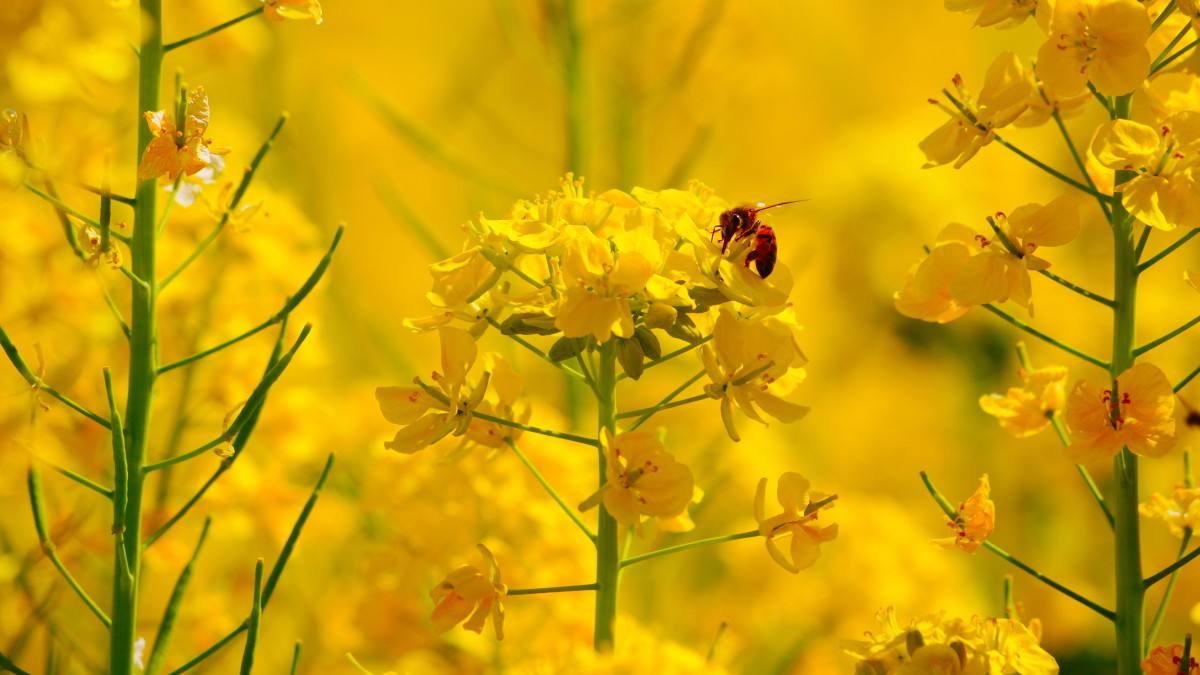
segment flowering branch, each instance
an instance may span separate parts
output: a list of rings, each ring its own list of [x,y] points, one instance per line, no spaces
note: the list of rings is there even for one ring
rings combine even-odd
[[[980,306],[1021,330],[1081,359],[1106,370],[1110,369],[1110,364],[1066,344],[1049,335],[1026,324],[1005,311],[998,308],[991,304],[984,304]]]
[[[589,583],[585,584],[566,585],[558,586],[508,589],[506,596],[518,596],[581,591],[595,591],[598,587],[596,583]]]
[[[681,552],[687,550],[760,536],[760,531],[756,528],[747,531],[708,538],[659,549],[654,551],[623,559],[620,564],[622,568],[655,558]]]
[[[1193,228],[1183,235],[1170,245],[1166,247],[1153,257],[1137,266],[1137,272],[1140,274],[1167,256],[1186,243],[1193,237],[1200,233],[1200,228]]]
[[[258,15],[263,13],[265,5],[261,5],[241,15],[193,35],[173,42],[168,43],[163,45],[162,50],[164,54],[219,32]]]
[[[568,517],[591,541],[595,542],[597,535],[584,523],[575,510],[571,508],[561,496],[538,470],[524,453],[511,438],[506,438],[506,443],[518,458],[526,467],[537,481]]]
[[[707,394],[697,395],[681,401],[673,402],[676,397],[705,375],[705,370],[701,369],[700,371],[688,379],[667,395],[657,404],[648,408],[629,411],[617,414],[616,419],[640,416],[626,431],[634,431],[657,412],[670,408],[709,398]]]
[[[1158,572],[1144,580],[1143,584],[1145,588],[1149,588],[1163,579],[1169,576],[1195,559],[1200,556],[1200,547],[1198,547],[1180,557],[1175,561]]]
[[[1200,322],[1200,315],[1197,316],[1173,330],[1162,336],[1133,350],[1134,356],[1139,356],[1156,348],[1185,332]]]
[[[1032,567],[1021,561],[990,541],[984,540],[981,546],[1047,585],[1099,614],[1110,621],[1115,619],[1115,613],[1111,610],[1105,608],[1039,572]],[[920,477],[928,492],[947,517],[953,520],[957,517],[957,511],[945,497],[938,491],[925,471],[920,471]]]

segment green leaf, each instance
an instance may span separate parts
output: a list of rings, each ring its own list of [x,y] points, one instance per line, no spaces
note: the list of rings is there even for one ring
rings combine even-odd
[[[678,339],[694,344],[700,342],[704,337],[692,319],[686,314],[680,313],[677,317],[674,325],[667,329],[667,334]]]

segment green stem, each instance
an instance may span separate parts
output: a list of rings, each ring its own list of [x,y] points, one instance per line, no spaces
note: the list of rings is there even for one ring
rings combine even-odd
[[[506,443],[537,481],[568,517],[591,541],[595,542],[596,536],[582,520],[575,510],[571,508],[547,480],[543,476],[519,447],[512,439],[506,439]]]
[[[1116,601],[1115,624],[1118,675],[1136,675],[1141,672],[1142,642],[1144,635],[1144,588],[1142,579],[1138,476],[1138,457],[1123,448],[1114,458],[1112,506],[1116,523],[1115,550],[1115,571]],[[1114,239],[1114,294],[1112,360],[1110,371],[1115,396],[1117,377],[1134,364],[1136,354],[1134,350],[1138,269],[1132,225],[1119,194],[1115,192],[1111,222]],[[1116,98],[1114,106],[1117,118],[1129,119],[1130,95]],[[1123,185],[1133,176],[1132,172],[1117,171],[1114,184]]]
[[[1110,364],[1068,345],[1049,335],[1021,321],[1010,314],[990,304],[985,304],[980,306],[1021,330],[1081,359],[1106,370],[1110,368]]]
[[[655,558],[670,555],[692,549],[720,544],[728,542],[760,536],[760,531],[756,528],[747,531],[713,537],[662,548],[643,554],[626,558],[619,563],[622,568]]]
[[[1197,316],[1173,330],[1162,336],[1133,350],[1133,355],[1138,356],[1142,355],[1167,342],[1188,330],[1200,322],[1200,315]]]
[[[1200,547],[1197,547],[1158,572],[1145,579],[1142,585],[1146,588],[1148,588],[1171,575],[1200,556]]]
[[[1078,150],[1069,133],[1062,119],[1060,112],[1056,106],[1053,110],[1052,116],[1079,171],[1086,183],[1093,191],[1097,191],[1095,184],[1087,170],[1086,165],[1081,154]],[[1097,202],[1106,219],[1111,218],[1111,211],[1105,200],[1097,198]],[[1050,103],[1045,94],[1041,93],[1043,100],[1048,104]]]
[[[255,653],[259,636],[262,608],[262,602],[264,562],[261,557],[256,562],[254,579],[252,607],[248,622],[247,636],[240,668],[240,675],[251,675],[253,668]]]
[[[297,640],[294,646],[293,654],[289,674],[292,675],[296,675],[301,658],[303,644],[301,640]]]
[[[132,675],[134,671],[134,648],[138,627],[138,590],[140,585],[142,504],[144,477],[141,469],[147,450],[156,375],[156,226],[158,185],[156,180],[138,180],[135,197],[134,228],[131,245],[132,275],[147,281],[145,285],[133,284],[132,289],[129,350],[129,373],[125,412],[126,495],[123,524],[116,536],[116,552],[114,556],[113,612],[109,662],[110,675]],[[140,0],[141,42],[139,52],[137,144],[134,166],[138,164],[152,136],[148,127],[140,118],[141,112],[159,109],[163,54],[162,35],[162,0]]]
[[[632,431],[637,429],[659,411],[705,399],[710,397],[706,394],[697,395],[677,402],[673,402],[676,397],[705,375],[706,371],[702,369],[667,395],[656,405],[645,409],[630,411],[617,415],[618,420],[624,417],[639,416],[635,422],[628,427],[627,431]]]
[[[1173,387],[1174,392],[1178,393],[1198,375],[1200,375],[1200,366],[1198,366],[1194,369]]]
[[[1177,582],[1180,569],[1177,568],[1171,572],[1165,589],[1146,635],[1143,650],[1143,657],[1147,654],[1156,639],[1167,610]],[[1185,554],[1193,532],[1188,527],[1184,533],[1176,560],[1182,559]]]
[[[35,467],[30,466],[27,475],[27,486],[36,532],[42,549],[54,566],[60,573],[74,592],[84,603],[93,614],[109,629],[112,625],[111,620],[83,588],[66,567],[58,555],[55,545],[49,534],[46,524],[46,519],[40,479],[40,474]]]
[[[490,325],[503,335],[513,340],[518,344],[543,360],[568,374],[581,380],[586,381],[585,376],[580,372],[560,362],[556,361],[543,351],[517,334],[513,333],[505,334],[503,331],[500,323],[490,316],[485,317]]]
[[[1166,7],[1161,11],[1152,24],[1151,29],[1152,34],[1173,14],[1177,7],[1176,4],[1176,0],[1170,0]]]
[[[37,390],[48,394],[76,412],[106,428],[110,428],[110,422],[105,418],[90,410],[61,393],[54,388],[46,384],[42,378],[31,370],[5,331],[0,326],[0,350],[4,351],[7,357],[18,373],[28,384]]]
[[[594,633],[594,648],[598,651],[608,651],[613,649],[615,641],[615,627],[620,569],[620,558],[617,522],[601,501],[599,508],[599,526],[597,534],[596,582],[597,586],[595,608]],[[616,434],[616,373],[617,359],[615,339],[610,339],[600,347],[598,371],[596,375],[598,412],[598,438],[606,433]],[[606,482],[606,458],[602,449],[598,449],[598,485],[601,490]]]
[[[113,495],[113,490],[106,488],[91,480],[77,473],[60,466],[52,466],[55,470],[64,476],[77,483],[107,498],[112,499]]]
[[[598,586],[594,583],[589,583],[585,584],[581,584],[557,586],[509,589],[506,594],[508,596],[517,596],[584,591],[592,591],[597,590]]]
[[[162,47],[162,52],[169,52],[219,32],[258,15],[263,13],[265,7],[261,5],[241,15],[193,35],[167,44]]]
[[[156,675],[162,671],[173,634],[178,613],[190,582],[193,571],[207,537],[211,523],[211,518],[206,518],[193,553],[181,572],[167,604],[145,670],[146,675]]]
[[[1137,270],[1139,274],[1143,272],[1185,244],[1193,237],[1200,233],[1200,228],[1192,228],[1178,239],[1158,253],[1146,261],[1138,265]]]
[[[1087,468],[1082,464],[1076,464],[1076,468],[1089,492],[1102,511],[1111,529],[1115,527],[1115,520],[1110,508],[1101,491]],[[1071,444],[1069,435],[1062,421],[1057,415],[1050,413],[1049,418],[1054,429],[1064,448],[1068,448]]]
[[[1057,283],[1065,288],[1086,298],[1111,308],[1114,304],[1112,300],[1099,294],[1084,288],[1074,283],[1047,270],[1039,270],[1039,274]]]
[[[1057,591],[1074,600],[1110,620],[1114,620],[1114,613],[1058,582],[1039,572],[1034,568],[1013,556],[1003,549],[989,541],[984,540],[981,544],[984,548]],[[952,520],[958,517],[957,509],[938,491],[925,471],[920,471],[920,477],[928,492],[946,516]]]

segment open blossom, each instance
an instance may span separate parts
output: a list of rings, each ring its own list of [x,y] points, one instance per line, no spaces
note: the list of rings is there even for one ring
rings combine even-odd
[[[1170,531],[1174,536],[1183,537],[1185,530],[1193,531],[1200,530],[1200,488],[1181,485],[1175,487],[1168,497],[1158,493],[1152,495],[1150,501],[1139,506],[1140,513],[1144,517],[1163,520],[1168,526]]]
[[[941,614],[926,616],[902,626],[896,617],[894,609],[889,607],[879,613],[878,617],[883,626],[881,633],[868,632],[865,640],[850,643],[845,651],[857,660],[856,675],[1016,675],[1057,675],[1060,669],[1053,657],[1040,646],[1041,634],[1040,622],[1035,619],[1027,624],[1016,618],[997,618],[947,619]]]
[[[972,255],[951,282],[950,291],[957,301],[966,305],[977,305],[1010,300],[1028,309],[1032,310],[1032,286],[1030,271],[1049,269],[1050,263],[1037,255],[1039,248],[1061,246],[1072,241],[1080,232],[1080,221],[1077,204],[1070,197],[1062,196],[1045,205],[1028,204],[1017,207],[1010,215],[997,214],[996,227],[1000,231],[991,238],[976,234],[975,239],[980,248],[979,253]]]
[[[1194,657],[1190,657],[1186,670],[1181,668],[1184,650],[1183,644],[1177,644],[1167,646],[1156,646],[1141,665],[1143,675],[1178,675],[1182,673],[1189,675],[1200,674],[1200,665]]]
[[[483,400],[488,388],[489,373],[485,373],[473,388],[467,381],[467,376],[476,359],[477,349],[474,339],[466,331],[449,327],[439,329],[442,370],[433,374],[437,389],[422,386],[394,387],[380,387],[376,389],[376,398],[384,417],[390,422],[401,426],[392,441],[384,443],[386,448],[406,454],[411,454],[431,445],[451,434],[464,435],[472,421],[472,414]]]
[[[979,12],[974,25],[982,27],[998,26],[1003,27],[1010,27],[1018,25],[1035,14],[1039,4],[1039,0],[945,0],[945,6],[948,11],[961,12]]]
[[[1068,369],[1058,366],[1051,366],[1032,370],[1020,369],[1019,374],[1024,386],[1009,388],[1005,394],[990,394],[982,396],[979,401],[981,409],[996,418],[1000,426],[1017,438],[1024,438],[1034,435],[1049,426],[1054,415],[1063,407],[1066,398],[1065,387]]]
[[[165,111],[148,111],[144,115],[153,137],[145,149],[138,168],[138,175],[141,180],[148,180],[163,176],[174,181],[180,174],[193,175],[212,164],[214,155],[224,154],[228,150],[211,148],[211,139],[205,138],[210,118],[209,100],[203,86],[188,92],[183,127]]]
[[[926,157],[925,169],[952,163],[955,168],[960,168],[993,140],[996,130],[1014,123],[1026,110],[1036,90],[1030,79],[1013,72],[1020,69],[1020,63],[1013,54],[1007,52],[1000,55],[990,67],[978,99],[974,98],[964,85],[962,77],[956,74],[952,79],[955,90],[954,100],[947,103],[934,99],[929,100],[948,115],[949,119],[923,139],[918,145]]]
[[[523,378],[509,362],[495,353],[489,353],[485,355],[486,372],[490,373],[489,392],[475,409],[479,412],[523,424],[529,421],[533,409],[527,404],[517,405],[522,398]],[[519,439],[522,433],[521,429],[474,417],[467,429],[465,439],[483,446],[495,448],[503,446],[506,441]]]
[[[662,251],[657,241],[646,230],[632,230],[616,235],[611,241],[599,237],[585,227],[572,225],[567,234],[566,253],[562,265],[564,290],[556,312],[555,324],[565,337],[593,336],[601,344],[613,336],[628,338],[633,336],[635,327],[630,298],[643,290],[662,264]]]
[[[995,504],[990,498],[990,483],[986,473],[980,477],[979,485],[974,493],[965,501],[960,503],[956,516],[947,525],[956,532],[953,537],[938,540],[934,542],[946,547],[956,547],[968,553],[974,553],[993,530],[995,525]]]
[[[1146,43],[1150,36],[1151,22],[1145,7],[1136,0],[1056,0],[1048,39],[1039,50],[1036,68],[1041,79],[1051,91],[1065,96],[1083,91],[1089,79],[1102,95],[1118,96],[1130,93],[1143,82],[1149,73],[1151,59]]]
[[[721,417],[730,439],[740,441],[733,415],[735,407],[752,420],[766,424],[765,415],[785,423],[798,421],[807,414],[809,408],[788,399],[805,377],[803,367],[805,358],[796,341],[797,327],[789,311],[764,318],[755,315],[741,316],[731,309],[723,307],[714,325],[712,342],[701,347],[701,357],[710,382],[705,388],[708,394],[721,402]]]
[[[910,270],[901,289],[894,294],[894,305],[901,314],[909,317],[937,323],[947,323],[964,315],[970,307],[957,299],[951,291],[951,287],[978,247],[974,231],[964,225],[955,223],[944,227],[928,254]]]
[[[278,21],[289,20],[311,20],[320,25],[323,20],[323,10],[319,0],[263,0],[265,17],[269,20]]]
[[[623,526],[639,527],[644,516],[671,520],[683,515],[694,494],[694,480],[689,468],[674,458],[667,450],[653,431],[633,431],[614,434],[606,429],[601,440],[606,461],[605,483],[599,491],[580,505],[580,510],[588,510],[602,501],[606,510]]]
[[[502,581],[500,569],[491,551],[481,543],[476,546],[488,566],[483,571],[472,565],[464,565],[449,573],[445,579],[430,591],[435,605],[431,618],[435,631],[444,632],[461,623],[464,629],[481,633],[488,617],[492,618],[494,632],[498,640],[503,640],[504,610],[502,600],[507,595],[507,587]]]
[[[1124,447],[1141,456],[1160,457],[1172,449],[1176,441],[1175,398],[1172,386],[1163,372],[1151,363],[1138,363],[1118,376],[1115,389],[1098,386],[1086,381],[1078,382],[1068,398],[1065,419],[1070,430],[1072,441],[1069,450],[1079,461],[1093,461],[1108,458],[1116,454]]]
[[[766,494],[768,479],[762,477],[757,486],[754,501],[754,516],[771,558],[786,570],[796,573],[813,565],[820,556],[820,545],[836,538],[839,529],[836,523],[823,526],[818,522],[821,509],[827,502],[827,495],[819,493],[810,493],[810,482],[795,471],[781,474],[777,484],[777,499],[783,511],[768,518],[766,514]],[[781,550],[777,541],[790,535],[789,554]]]
[[[1110,169],[1133,171],[1135,175],[1117,187],[1121,191],[1122,205],[1141,222],[1162,230],[1170,230],[1179,225],[1194,226],[1200,223],[1200,176],[1196,175],[1200,165],[1200,112],[1185,111],[1166,119],[1158,129],[1130,120],[1116,120],[1108,122],[1097,128],[1090,150],[1100,164]]]

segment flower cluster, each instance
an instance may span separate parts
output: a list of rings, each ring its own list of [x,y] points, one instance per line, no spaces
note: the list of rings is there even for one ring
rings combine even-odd
[[[995,525],[995,504],[990,498],[990,483],[988,477],[985,473],[980,479],[979,485],[974,493],[958,507],[956,515],[947,525],[955,532],[953,537],[937,540],[938,544],[947,547],[956,547],[968,553],[974,553],[993,530]]]
[[[855,673],[859,675],[1026,675],[1056,675],[1059,670],[1056,660],[1040,646],[1042,625],[1035,619],[1026,624],[1016,618],[997,618],[947,619],[941,614],[922,617],[903,627],[897,619],[893,608],[886,608],[877,616],[884,629],[879,634],[868,632],[865,640],[852,642],[845,651],[857,661]]]

